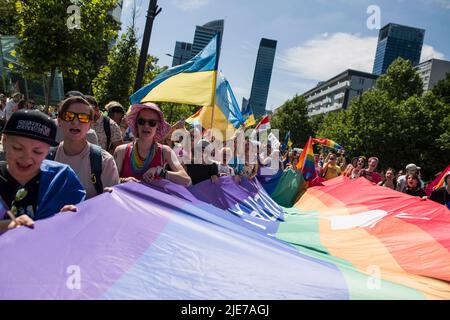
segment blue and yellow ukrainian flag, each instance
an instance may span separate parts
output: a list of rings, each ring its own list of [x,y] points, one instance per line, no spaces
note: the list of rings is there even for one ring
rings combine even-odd
[[[223,135],[229,130],[234,131],[241,127],[245,122],[245,121],[231,87],[227,79],[220,72],[220,74],[217,80],[217,84],[214,107],[205,106],[185,121],[192,125],[200,123],[206,129],[214,128],[220,130]]]
[[[207,46],[197,55],[185,64],[173,67],[161,73],[151,82],[134,93],[130,98],[132,104],[147,102],[168,102],[206,106],[212,106],[214,101],[214,93],[216,85],[218,57],[218,34],[211,39]]]
[[[246,119],[245,122],[245,127],[248,127],[256,124],[256,121],[254,116],[253,111],[250,104],[248,103],[245,109],[242,113],[244,118]]]
[[[290,138],[291,133],[289,132],[291,131],[288,131],[285,136],[284,141],[282,147],[281,146],[282,151],[284,151],[288,148],[290,149],[292,147],[293,143]]]

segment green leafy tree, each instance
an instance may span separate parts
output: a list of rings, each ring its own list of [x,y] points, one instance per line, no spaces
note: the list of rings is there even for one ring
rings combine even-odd
[[[110,101],[114,100],[119,102],[127,109],[130,102],[129,98],[133,91],[139,57],[136,34],[132,25],[127,30],[127,31],[110,51],[108,58],[108,63],[102,67],[98,75],[93,81],[93,92],[102,107]],[[158,74],[167,69],[167,66],[162,67],[158,66],[158,58],[148,54],[144,71],[143,83],[146,85],[152,81]],[[169,110],[175,109],[178,109],[173,107]]]
[[[18,35],[18,26],[19,28],[18,22],[15,5],[16,0],[0,0],[0,35]]]
[[[93,93],[102,107],[111,100],[116,100],[126,107],[129,103],[129,97],[132,93],[132,85],[134,82],[138,60],[138,51],[136,34],[134,29],[131,26],[111,50],[108,56],[108,63],[101,68],[99,73],[93,81]]]
[[[115,37],[120,26],[109,14],[116,5],[118,0],[88,0],[78,2],[80,6],[80,29],[69,27],[68,21],[71,17],[66,10],[72,5],[72,1],[52,0],[39,0],[38,4],[34,1],[27,1],[16,1],[16,9],[19,26],[18,35],[21,42],[18,47],[19,62],[25,66],[27,73],[41,76],[49,74],[46,98],[47,107],[53,82],[57,69],[62,71],[65,78],[65,82],[70,84],[70,88],[82,90],[89,92],[88,88],[94,76],[105,61],[109,45]]]
[[[294,145],[303,147],[310,135],[312,135],[312,131],[307,114],[307,106],[306,101],[303,96],[296,95],[291,99],[286,101],[282,106],[277,109],[271,119],[271,128],[280,130],[280,139],[283,139],[287,131],[291,131],[291,140],[293,141]]]
[[[162,103],[161,106],[161,110],[163,111],[166,121],[173,125],[173,124],[182,119],[186,119],[188,118],[196,112],[200,107],[198,106],[184,104],[166,103]]]
[[[433,87],[432,92],[446,104],[450,104],[450,73],[447,73],[445,78],[437,82],[435,86]]]
[[[389,67],[386,73],[378,78],[375,86],[388,94],[389,99],[396,101],[404,100],[411,96],[423,94],[423,82],[409,60],[406,60],[398,57]]]
[[[429,176],[439,171],[449,163],[450,146],[448,129],[450,121],[450,110],[448,105],[444,103],[432,91],[422,95],[421,81],[417,81],[417,74],[410,64],[397,59],[391,66],[385,76],[380,77],[375,88],[364,93],[360,99],[353,99],[347,109],[339,112],[326,115],[319,127],[318,135],[332,139],[344,146],[352,156],[376,156],[380,158],[380,167],[385,168],[389,166],[402,170],[409,163],[418,163],[423,169],[425,176]]]

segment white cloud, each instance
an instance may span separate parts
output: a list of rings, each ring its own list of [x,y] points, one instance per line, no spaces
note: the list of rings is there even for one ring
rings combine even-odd
[[[437,4],[438,5],[446,9],[450,9],[450,0],[421,0],[427,3]]]
[[[306,41],[298,46],[285,50],[280,56],[276,62],[276,68],[302,79],[309,79],[319,81],[326,80],[347,69],[354,69],[367,72],[372,72],[375,57],[377,42],[377,37],[363,37],[359,35],[344,33],[334,33],[324,37],[321,35]],[[444,59],[444,54],[436,50],[431,46],[423,45],[421,62],[432,58]]]
[[[192,11],[200,8],[206,6],[209,2],[209,0],[173,0],[172,2],[174,6],[184,11]]]
[[[436,50],[431,46],[427,45],[423,45],[420,61],[421,62],[426,61],[433,58],[438,59],[443,59],[445,58],[444,54]]]
[[[327,37],[319,36],[307,41],[296,47],[290,48],[286,50],[281,55],[279,59],[279,68],[292,74],[304,79],[323,80],[327,79],[347,69],[354,69],[368,72],[372,71],[377,42],[377,37],[363,37],[356,35],[345,33],[335,33],[327,35]]]

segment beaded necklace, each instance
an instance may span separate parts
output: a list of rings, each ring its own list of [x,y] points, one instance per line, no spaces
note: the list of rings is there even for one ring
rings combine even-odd
[[[139,156],[138,144],[136,141],[133,145],[130,162],[131,162],[131,169],[134,174],[139,175],[143,174],[148,168],[150,164],[154,157],[156,149],[156,143],[153,143],[146,158],[142,159],[140,155]]]

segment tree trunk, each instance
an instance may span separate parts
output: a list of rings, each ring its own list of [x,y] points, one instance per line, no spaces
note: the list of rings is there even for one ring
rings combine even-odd
[[[55,78],[56,68],[54,67],[52,67],[49,80],[48,79],[47,93],[46,91],[45,102],[45,107],[44,112],[47,113],[48,113],[50,104],[51,94],[53,86],[54,78]]]

